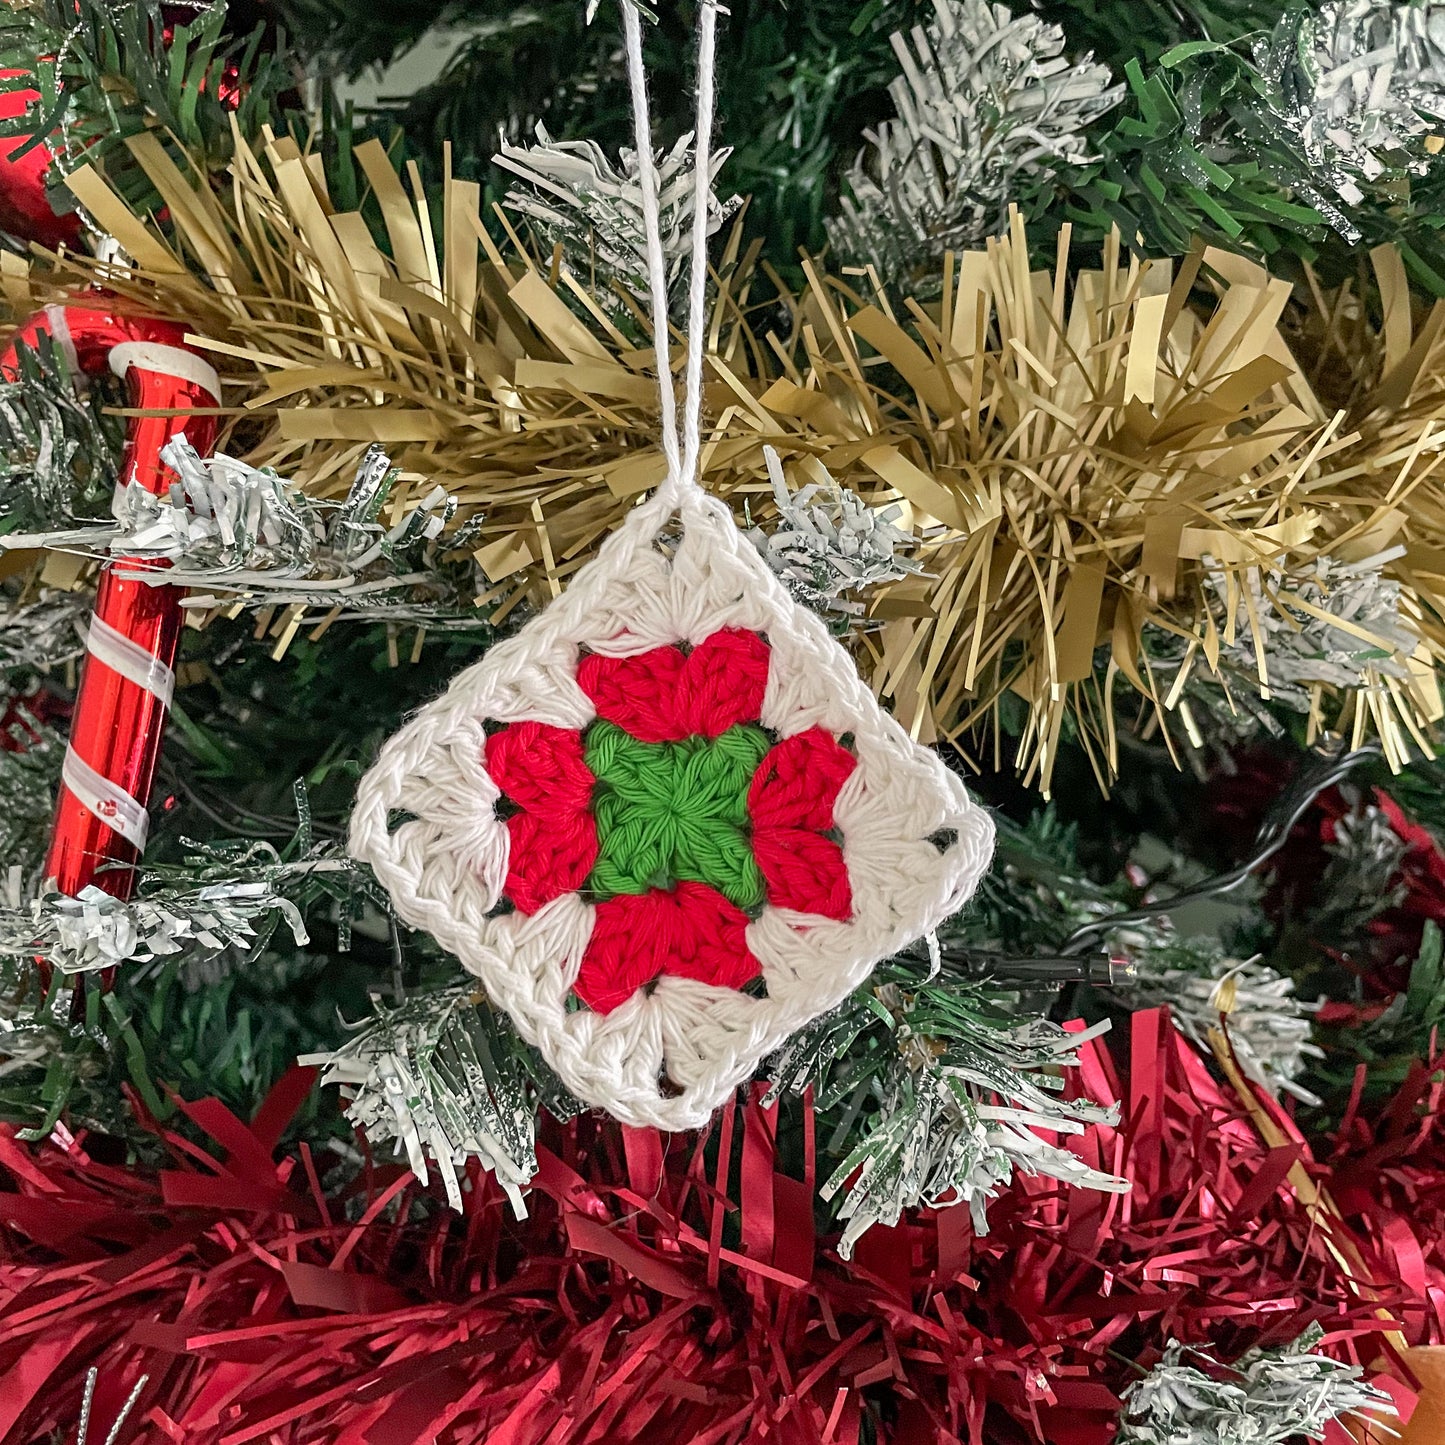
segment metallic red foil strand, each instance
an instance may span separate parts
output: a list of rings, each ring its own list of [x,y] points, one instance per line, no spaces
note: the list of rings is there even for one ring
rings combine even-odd
[[[1358,1236],[1369,1241],[1381,1263],[1404,1283],[1409,1294],[1401,1310],[1408,1339],[1414,1344],[1445,1345],[1445,1081],[1445,1040],[1439,1040],[1435,1057],[1418,1063],[1394,1097],[1374,1118],[1365,1118],[1353,1104],[1338,1129],[1330,1162],[1333,1173],[1331,1188],[1335,1203]]]
[[[79,757],[145,807],[160,752],[165,705],[144,687],[90,657],[83,668],[69,742]],[[151,368],[142,354],[125,367],[132,408],[150,413],[130,418],[121,476],[160,494],[172,480],[159,455],[166,444],[183,431],[202,455],[210,451],[217,432],[217,416],[194,413],[215,408],[220,399],[200,377],[210,370],[201,362],[196,380]],[[51,335],[83,374],[94,376],[109,367],[118,346],[135,342],[184,350],[184,328],[172,322],[129,316],[107,309],[99,297],[91,303],[47,308],[24,325],[0,356],[0,376],[16,376],[16,344],[36,345],[41,335]],[[132,867],[138,855],[129,841],[83,805],[68,786],[61,784],[45,872],[63,892],[74,895],[91,882],[117,896],[128,897],[136,878]],[[94,615],[170,668],[174,665],[181,625],[181,590],[118,577],[110,563],[101,570]]]
[[[1117,1059],[1098,1043],[1086,1046],[1080,1086],[1123,1105],[1119,1128],[1094,1127],[1071,1144],[1090,1162],[1140,1179],[1130,1196],[1102,1196],[1023,1178],[993,1203],[989,1236],[974,1236],[966,1207],[911,1212],[897,1228],[869,1231],[849,1265],[812,1228],[814,1181],[785,1169],[779,1153],[812,1161],[811,1143],[797,1140],[798,1111],[766,1110],[757,1094],[720,1116],[710,1144],[587,1120],[546,1127],[526,1220],[515,1220],[492,1178],[474,1169],[460,1216],[398,1167],[376,1165],[328,1195],[326,1157],[272,1157],[308,1077],[292,1074],[248,1127],[212,1100],[183,1106],[212,1149],[157,1128],[173,1159],[158,1173],[104,1164],[83,1138],[31,1148],[0,1132],[0,1443],[13,1445],[74,1432],[86,1370],[100,1371],[94,1420],[107,1423],[143,1375],[148,1378],[120,1442],[172,1440],[190,1445],[471,1445],[580,1445],[636,1441],[672,1445],[856,1445],[869,1427],[884,1443],[1108,1445],[1122,1389],[1176,1336],[1229,1358],[1256,1343],[1283,1343],[1319,1320],[1330,1352],[1391,1372],[1407,1414],[1411,1381],[1382,1340],[1396,1321],[1412,1344],[1439,1341],[1439,1236],[1445,1193],[1438,1135],[1420,1129],[1416,1099],[1403,1130],[1352,1124],[1336,1183],[1372,1274],[1368,1301],[1325,1246],[1287,1181],[1285,1153],[1325,1179],[1330,1166],[1262,1144],[1247,1115],[1159,1011],[1139,1016]],[[1386,1198],[1364,1200],[1382,1147]],[[1413,1214],[1428,1198],[1432,1238],[1423,1237]]]

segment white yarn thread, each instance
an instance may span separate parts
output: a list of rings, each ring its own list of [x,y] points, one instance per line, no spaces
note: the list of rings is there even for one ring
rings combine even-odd
[[[702,378],[707,266],[707,230],[711,167],[710,162],[711,137],[714,115],[716,10],[714,0],[703,0],[699,17],[698,87],[694,161],[695,189],[692,222],[682,467],[679,481],[681,486],[700,485],[698,472],[701,444]]]
[[[495,645],[390,739],[359,787],[350,833],[351,852],[372,865],[405,922],[430,933],[475,975],[576,1096],[630,1125],[674,1131],[701,1127],[764,1058],[807,1022],[841,1003],[883,959],[938,925],[967,901],[991,859],[993,823],[934,751],[917,745],[882,708],[823,622],[796,603],[720,502],[700,486],[701,388],[706,280],[706,223],[715,15],[709,0],[700,16],[697,184],[690,277],[683,446],[680,452],[668,344],[667,300],[638,16],[624,3],[624,32],[641,174],[667,477],[648,502],[633,510],[562,596],[512,638]],[[667,975],[605,1015],[576,1007],[571,993],[594,926],[595,908],[574,892],[529,914],[497,913],[510,863],[510,831],[495,811],[500,792],[486,769],[487,723],[538,722],[581,731],[597,714],[576,678],[579,650],[628,657],[670,644],[697,644],[724,627],[765,634],[772,652],[760,723],[783,739],[816,727],[852,736],[857,764],[839,793],[834,812],[853,895],[853,916],[843,923],[766,905],[746,929],[747,946],[760,965],[765,997]],[[682,540],[669,558],[652,545],[673,509],[683,516]]]
[[[634,125],[634,141],[638,154],[640,183],[661,409],[662,444],[670,472],[660,491],[676,485],[681,469],[676,420],[676,404],[669,354],[669,316],[665,263],[660,232],[660,215],[639,16],[631,0],[622,0],[624,39]]]
[[[674,387],[670,359],[666,264],[663,252],[640,21],[634,4],[623,0],[625,48],[634,122],[634,137],[639,156],[642,206],[662,417],[663,445],[669,473],[653,498],[655,509],[678,504],[684,496],[701,490],[698,468],[701,448],[702,379],[705,326],[711,140],[715,105],[716,0],[704,0],[699,15],[697,114],[694,135],[694,199],[689,266],[682,446],[678,453]]]

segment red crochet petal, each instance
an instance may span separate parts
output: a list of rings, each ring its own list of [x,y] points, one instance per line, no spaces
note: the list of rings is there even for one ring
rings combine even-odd
[[[595,863],[598,850],[596,831],[592,814],[585,812],[550,817],[523,811],[506,820],[510,840],[509,869],[503,892],[521,913],[530,915],[555,899],[580,888]]]
[[[657,976],[662,964],[651,927],[655,908],[650,894],[618,895],[596,905],[593,930],[573,990],[595,1013],[607,1014]]]
[[[607,1013],[633,996],[636,991],[663,973],[690,978],[723,987],[738,988],[760,973],[760,964],[747,948],[745,933],[748,918],[714,889],[694,882],[679,882],[673,890],[654,889],[639,895],[619,895],[597,905],[593,931],[574,989],[579,998],[597,1013]]]
[[[778,743],[764,757],[754,775],[749,792],[749,811],[755,828],[786,827],[821,831],[833,826],[835,802],[840,789],[857,765],[857,759],[822,727],[814,727]]]
[[[644,742],[676,741],[698,734],[715,738],[736,724],[758,720],[767,683],[770,649],[758,634],[740,629],[722,629],[698,644],[685,659],[679,647],[659,647],[637,656],[621,658],[590,654],[579,662],[577,681],[602,716]]]
[[[736,724],[756,722],[760,716],[768,675],[771,648],[754,632],[731,628],[713,633],[693,649],[683,671],[677,704],[677,716],[687,735],[698,734],[715,738]]]
[[[688,736],[688,731],[679,724],[676,708],[680,679],[686,662],[678,647],[660,647],[632,657],[610,657],[591,653],[580,660],[576,680],[597,709],[598,715],[644,742],[672,741]]]
[[[846,922],[852,915],[851,886],[841,848],[836,843],[811,830],[782,827],[755,828],[752,849],[767,885],[768,902],[776,906]]]
[[[671,899],[669,921],[675,926],[674,949],[665,971],[669,975],[683,977],[725,988],[738,989],[760,974],[761,965],[748,948],[746,938],[747,916],[718,891],[702,883],[680,881],[666,898]]]
[[[544,817],[562,819],[588,809],[596,780],[585,762],[581,737],[577,731],[526,720],[506,727],[486,739],[484,762],[488,773],[505,795],[522,809]]]

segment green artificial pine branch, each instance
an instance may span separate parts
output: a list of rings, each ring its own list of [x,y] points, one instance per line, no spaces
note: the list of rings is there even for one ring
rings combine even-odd
[[[94,598],[87,592],[43,590],[31,600],[23,600],[27,594],[8,588],[0,589],[0,697],[15,691],[23,695],[39,675],[54,675],[68,663],[77,662],[84,652],[84,631]]]
[[[1411,965],[1407,990],[1397,994],[1377,1017],[1363,1022],[1355,1020],[1319,1028],[1324,1057],[1311,1070],[1311,1081],[1324,1097],[1324,1118],[1337,1122],[1350,1101],[1361,1065],[1366,1069],[1359,1101],[1368,1111],[1386,1104],[1413,1074],[1427,1067],[1437,1080],[1445,1076],[1445,954],[1440,926],[1433,920],[1426,920],[1419,953]]]
[[[1345,952],[1368,949],[1370,924],[1384,912],[1400,904],[1406,895],[1401,868],[1410,846],[1396,831],[1381,807],[1351,783],[1341,787],[1341,797],[1351,808],[1334,822],[1334,839],[1323,847],[1328,858],[1309,908],[1312,935],[1330,948]]]
[[[1439,105],[1432,44],[1424,33],[1429,5],[1356,2],[1321,11],[1296,3],[1270,29],[1188,37],[1147,63],[1131,54],[1123,66],[1130,99],[1122,112],[1090,135],[1100,159],[1065,178],[1069,195],[1067,213],[1082,238],[1100,238],[1111,227],[1155,254],[1182,255],[1195,236],[1257,254],[1286,271],[1316,262],[1331,282],[1351,269],[1358,242],[1397,241],[1415,282],[1438,294],[1445,288],[1435,198],[1440,183],[1422,145]],[[1369,76],[1358,62],[1383,38],[1399,51],[1397,60],[1377,62],[1375,100],[1344,101],[1350,90],[1333,73]],[[1050,199],[1042,194],[1034,202],[1020,198],[1027,214],[1042,215]],[[1411,195],[1411,175],[1420,177],[1418,194]]]
[[[1117,888],[1106,888],[1090,880],[1078,857],[1079,825],[1065,823],[1053,806],[1035,811],[1022,826],[1005,816],[996,817],[995,867],[985,875],[968,910],[955,922],[961,941],[977,948],[1015,954],[1056,951],[1078,927],[1122,910],[1127,902]]]
[[[1156,255],[1183,255],[1197,237],[1258,255],[1289,273],[1313,262],[1331,279],[1346,272],[1358,241],[1397,243],[1415,281],[1429,291],[1445,293],[1444,178],[1427,160],[1421,137],[1432,108],[1433,50],[1420,3],[1359,0],[1319,10],[1300,0],[1283,11],[1251,0],[1052,5],[1041,15],[970,0],[877,0],[860,8],[837,0],[781,8],[770,0],[743,0],[731,7],[718,78],[720,141],[734,148],[719,184],[749,198],[748,226],[781,272],[795,274],[798,247],[817,253],[831,238],[845,261],[877,258],[890,284],[906,269],[936,270],[945,248],[982,244],[1012,202],[1026,215],[1039,253],[1053,254],[1053,229],[1068,219],[1079,244],[1099,244],[1116,225],[1126,243]],[[500,199],[509,179],[487,164],[498,144],[519,145],[541,124],[558,143],[587,143],[614,155],[632,140],[613,17],[603,12],[590,27],[573,0],[441,7],[430,15],[378,15],[351,0],[291,0],[284,12],[322,73],[354,75],[423,43],[451,42],[453,52],[436,81],[384,102],[371,120],[397,125],[429,185],[438,182],[443,142],[450,143],[453,173],[487,180],[489,199]],[[669,146],[690,128],[688,74],[693,6],[665,7],[646,37],[659,144]],[[1399,43],[1379,107],[1343,105],[1330,68],[1387,33]]]
[[[280,9],[288,27],[322,74],[354,80],[370,67],[391,63],[424,41],[452,44],[452,51],[436,80],[402,96],[382,91],[377,115],[406,133],[408,157],[416,159],[432,182],[440,178],[439,160],[443,143],[452,144],[454,173],[464,176],[483,175],[499,140],[519,143],[540,123],[564,139],[583,135],[613,150],[630,138],[624,95],[614,83],[622,78],[615,23],[586,24],[583,4],[446,3],[433,8],[364,5],[350,0],[285,0]]]
[[[160,1143],[137,1118],[124,1093],[128,1089],[153,1118],[173,1118],[171,1091],[186,1099],[216,1097],[241,1117],[250,1117],[300,1053],[336,1046],[342,1036],[338,1013],[353,1015],[366,1007],[365,991],[355,961],[320,947],[314,940],[307,952],[282,946],[248,959],[244,967],[199,969],[193,960],[176,958],[120,973],[109,991],[88,985],[80,995],[77,1014],[72,982],[56,972],[46,993],[39,992],[38,974],[31,966],[6,963],[0,973],[0,1116],[21,1126],[31,1138],[45,1138],[62,1119],[71,1130],[96,1129],[124,1141],[127,1151],[154,1159]],[[317,1091],[293,1127],[313,1144],[350,1133],[329,1096]]]
[[[336,1049],[304,1056],[300,1062],[324,1067],[322,1085],[341,1084],[348,1118],[375,1145],[392,1144],[424,1183],[435,1166],[452,1207],[462,1209],[461,1178],[472,1157],[496,1175],[519,1217],[527,1213],[521,1192],[536,1174],[535,1123],[539,1107],[562,1121],[582,1112],[538,1056],[469,984],[415,994],[392,1009],[373,997],[373,1016],[354,1026],[350,1037]]]
[[[1222,641],[1213,660],[1199,658],[1197,644],[1163,628],[1147,624],[1140,637],[1161,691],[1167,694],[1179,669],[1188,662],[1191,671],[1177,706],[1188,735],[1207,736],[1214,749],[1226,749],[1262,734],[1284,737],[1289,714],[1305,717],[1316,706],[1319,687],[1364,693],[1384,679],[1405,680],[1422,638],[1404,603],[1402,587],[1377,559],[1351,565],[1324,555],[1308,570],[1287,578],[1276,568],[1261,568],[1250,576],[1247,598],[1234,580],[1215,565],[1206,564],[1200,581],[1201,595]],[[1269,682],[1269,698],[1260,697],[1257,646],[1264,651]]]
[[[225,954],[232,954],[239,966],[264,950],[283,921],[299,947],[309,942],[303,914],[323,903],[330,905],[341,948],[349,946],[349,928],[364,900],[378,906],[383,898],[366,871],[331,843],[306,847],[300,856],[287,861],[270,843],[259,841],[193,844],[185,862],[147,870],[133,900],[121,900],[91,884],[76,899],[45,891],[23,905],[0,909],[0,956],[42,961],[63,974],[88,973],[179,956],[190,964],[205,965]]]
[[[1039,0],[1036,8],[1043,18],[1062,27],[1072,51],[1092,50],[1099,60],[1120,72],[1129,60],[1136,58],[1151,66],[1162,54],[1185,42],[1203,40],[1231,43],[1256,32],[1267,30],[1280,18],[1280,0]]]
[[[847,174],[838,214],[828,228],[832,245],[846,263],[873,265],[890,286],[914,285],[938,273],[944,253],[974,249],[1002,229],[1020,186],[1037,193],[1063,168],[1080,166],[1090,158],[1083,132],[1118,103],[1121,91],[1107,69],[1084,56],[1072,62],[1062,54],[1062,32],[1027,13],[1016,14],[987,0],[936,0],[932,23],[891,38],[902,71],[888,89],[897,114],[865,134],[868,146]]]
[[[814,1090],[827,1152],[839,1162],[819,1192],[828,1200],[841,1193],[837,1211],[845,1226],[838,1250],[847,1258],[858,1238],[875,1223],[895,1224],[905,1209],[955,1202],[968,1204],[978,1233],[987,1232],[987,1201],[1018,1172],[1051,1176],[1079,1187],[1119,1191],[1127,1182],[1086,1167],[1078,1156],[1039,1137],[1035,1127],[1066,1135],[1078,1133],[1089,1123],[1114,1121],[1116,1114],[1085,1099],[1063,1100],[1061,1071],[1077,1061],[1077,1050],[1108,1024],[1078,1035],[1038,1017],[1019,1022],[1018,1000],[950,971],[900,957],[885,964],[843,1006],[800,1030],[769,1065],[773,1094]]]
[[[1100,942],[1131,967],[1106,990],[1093,990],[1078,1002],[1111,1012],[1168,1006],[1181,1032],[1206,1051],[1208,1031],[1226,1019],[1237,1057],[1247,1075],[1276,1096],[1282,1092],[1318,1104],[1313,1081],[1322,1051],[1313,1040],[1313,1017],[1318,1005],[1295,996],[1294,980],[1263,958],[1234,950],[1217,934],[1180,932],[1167,913],[1103,930]],[[973,907],[954,925],[963,946],[1014,954],[1060,949],[1079,928],[1105,922],[1131,905],[1130,889],[1100,886],[1087,878],[1076,854],[1077,827],[1061,827],[1053,808],[1038,812],[1023,829],[1001,818],[996,869],[983,882]],[[1269,929],[1256,904],[1245,907],[1252,929],[1234,919],[1234,933],[1269,934]]]
[[[284,9],[290,28],[315,52],[324,53],[337,74],[355,76],[368,66],[388,64],[418,44],[430,31],[454,28],[481,15],[505,24],[506,18],[501,12],[521,8],[490,4],[477,4],[475,0],[442,0],[438,4],[399,6],[355,3],[351,0],[287,0]],[[560,18],[568,10],[580,21],[582,6],[552,6]]]
[[[1134,1009],[1167,1006],[1180,1030],[1202,1051],[1207,1051],[1209,1030],[1226,1022],[1236,1057],[1245,1075],[1276,1096],[1283,1092],[1312,1105],[1321,1100],[1303,1080],[1324,1051],[1312,1041],[1314,1005],[1294,997],[1294,981],[1257,958],[1236,958],[1217,935],[1178,936],[1170,929],[1155,925],[1122,929],[1110,936],[1110,946],[1130,959],[1134,976],[1109,993],[1109,999]]]
[[[155,564],[164,564],[167,584],[193,588],[190,606],[207,607],[219,596],[255,609],[283,606],[318,606],[332,609],[334,620],[377,620],[475,632],[489,630],[472,603],[483,584],[469,552],[480,520],[449,531],[458,503],[439,484],[431,488],[389,526],[379,520],[400,475],[375,444],[363,454],[346,498],[336,501],[313,498],[268,470],[259,470],[223,453],[202,460],[182,433],[161,452],[177,481],[159,496],[133,479],[115,490],[108,522],[0,535],[0,550],[7,547],[59,550],[101,561],[114,560],[121,577],[155,580]]]
[[[1431,0],[1332,0],[1318,9],[1298,8],[1285,12],[1268,36],[1251,42],[1252,56],[1269,88],[1265,120],[1274,120],[1309,162],[1314,183],[1352,205],[1363,199],[1363,187],[1427,172],[1430,156],[1421,143],[1445,114],[1445,7]]]
[[[124,1135],[134,1143],[144,1136],[122,1106],[120,1084],[131,1084],[156,1118],[170,1114],[169,1088],[191,1097],[210,1092],[249,1114],[300,1052],[339,1040],[338,1006],[362,998],[360,977],[333,967],[333,957],[351,952],[353,921],[379,917],[385,899],[368,872],[341,853],[335,842],[313,840],[305,789],[294,789],[301,823],[281,850],[262,840],[192,843],[182,861],[147,867],[131,902],[123,902],[92,887],[73,900],[42,891],[25,900],[18,870],[0,907],[0,1050],[7,1058],[0,1076],[0,1109],[42,1138],[60,1118]],[[0,780],[18,759],[38,765],[63,750],[58,739],[42,735],[18,755],[0,753]],[[81,987],[79,1014],[70,1001],[74,975],[115,969],[111,987]],[[44,798],[40,843],[48,829],[52,783]],[[46,987],[32,964],[39,957],[52,967]]]
[[[862,617],[866,604],[858,597],[874,585],[920,573],[922,566],[909,555],[916,549],[916,538],[895,525],[902,515],[901,505],[871,506],[850,489],[841,487],[820,463],[812,474],[820,478],[790,494],[778,453],[770,445],[763,448],[778,517],[769,529],[752,526],[747,535],[796,600],[820,613],[836,633],[845,634],[851,626],[871,625]]]
[[[631,317],[625,298],[646,298],[649,287],[639,159],[634,149],[623,147],[617,167],[600,147],[588,141],[554,141],[539,122],[535,145],[504,145],[493,160],[524,183],[507,191],[507,206],[529,219],[540,235],[544,254],[559,245],[566,263],[617,319]],[[693,137],[690,131],[653,163],[658,195],[660,236],[668,263],[669,294],[675,305],[683,298],[695,197]],[[707,235],[712,236],[742,204],[740,196],[720,201],[710,186],[707,203]],[[724,146],[709,156],[710,174],[714,179],[732,152]]]
[[[1179,47],[1148,71],[1135,59],[1125,66],[1129,102],[1112,126],[1093,135],[1100,158],[1067,178],[1067,216],[1082,239],[1099,239],[1116,226],[1123,237],[1155,254],[1182,255],[1196,236],[1272,258],[1284,254],[1306,261],[1316,259],[1331,219],[1350,230],[1345,213],[1307,183],[1308,168],[1281,137],[1265,132],[1257,145],[1245,140],[1261,101],[1257,72],[1237,53],[1213,44],[1197,50]],[[1050,201],[1043,195],[1025,212],[1038,214]]]
[[[511,178],[488,164],[499,143],[522,144],[542,124],[558,141],[588,141],[613,156],[633,142],[615,10],[604,8],[589,27],[581,0],[520,4],[499,0],[402,12],[346,0],[283,0],[282,17],[320,73],[355,79],[372,64],[391,62],[424,42],[453,47],[438,78],[404,96],[383,95],[370,119],[404,131],[407,158],[416,160],[429,184],[440,181],[442,143],[451,143],[453,173],[488,181],[487,199],[499,201]],[[718,60],[719,143],[734,147],[722,183],[749,198],[750,227],[765,240],[773,264],[795,275],[798,247],[818,252],[827,244],[823,222],[833,204],[839,171],[857,152],[863,128],[888,114],[887,84],[898,68],[887,38],[892,31],[932,15],[930,0],[811,0],[805,5],[778,5],[775,0],[739,0],[731,5]],[[689,84],[695,7],[689,3],[661,8],[645,39],[658,145],[669,147],[694,124]]]

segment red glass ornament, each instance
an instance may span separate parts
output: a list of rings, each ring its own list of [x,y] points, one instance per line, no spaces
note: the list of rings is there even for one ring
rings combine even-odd
[[[0,229],[21,240],[34,241],[53,249],[64,243],[74,247],[80,236],[79,218],[74,212],[56,215],[47,196],[47,182],[53,161],[52,152],[43,144],[35,146],[19,159],[12,159],[13,154],[27,144],[28,136],[0,139]],[[42,99],[34,88],[0,92],[0,119],[10,119],[23,114],[29,105]],[[24,71],[0,70],[0,79],[25,75]]]

